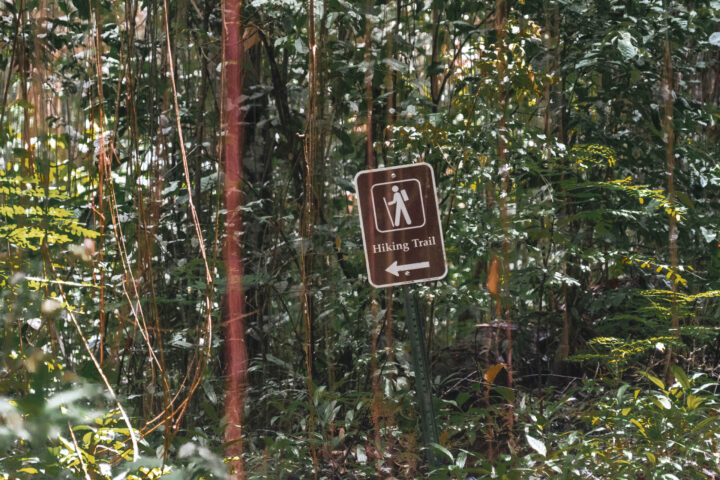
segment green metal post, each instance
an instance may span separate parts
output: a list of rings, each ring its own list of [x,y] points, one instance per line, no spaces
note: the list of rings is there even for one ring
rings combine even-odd
[[[439,466],[440,462],[436,451],[431,448],[430,443],[438,443],[438,431],[434,409],[430,379],[428,357],[425,344],[424,332],[418,297],[416,293],[410,291],[409,285],[404,285],[403,289],[405,304],[406,320],[411,346],[411,361],[415,376],[416,399],[420,413],[421,427],[424,445],[428,448],[428,460],[432,466]]]

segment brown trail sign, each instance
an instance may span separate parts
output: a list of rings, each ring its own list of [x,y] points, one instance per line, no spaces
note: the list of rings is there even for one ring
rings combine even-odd
[[[447,273],[444,245],[438,208],[433,168],[426,163],[360,171],[354,179],[357,194],[367,269],[370,283],[376,288],[443,279]]]

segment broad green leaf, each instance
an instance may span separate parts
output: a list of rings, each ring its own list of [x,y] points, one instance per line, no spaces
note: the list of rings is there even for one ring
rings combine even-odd
[[[698,423],[692,428],[692,432],[694,433],[702,431],[706,426],[712,422],[713,422],[717,421],[718,417],[714,416],[712,416],[704,419]]]
[[[526,438],[531,448],[544,457],[547,455],[547,449],[544,443],[540,440],[535,438],[528,434],[526,434]]]
[[[512,389],[505,387],[498,386],[493,388],[493,390],[498,392],[504,399],[510,403],[514,402],[515,398],[515,393]]]
[[[709,40],[708,40],[710,44],[720,47],[720,32],[715,32],[710,35]]]
[[[688,378],[684,371],[677,365],[672,365],[670,368],[672,373],[685,390],[690,390],[691,386]]]
[[[702,235],[706,242],[710,243],[714,241],[717,235],[717,232],[710,229],[705,228],[704,226],[700,226],[700,230]]]
[[[295,48],[298,54],[305,54],[309,52],[307,47],[301,38],[297,38],[294,43]]]
[[[458,455],[456,459],[455,464],[458,468],[464,468],[465,465],[467,460],[467,452],[465,451],[461,451]]]
[[[620,32],[618,39],[618,44],[617,42],[618,49],[625,60],[629,60],[633,58],[638,55],[638,50],[633,43],[633,38],[629,32]]]
[[[623,384],[618,390],[616,397],[617,403],[619,407],[623,404],[624,396],[625,393],[630,386],[629,384]]]
[[[670,400],[667,396],[663,395],[657,395],[653,397],[651,397],[651,399],[655,405],[662,409],[667,409],[665,410],[671,409],[672,405],[672,404]]]
[[[437,443],[434,443],[434,442],[429,445],[436,450],[441,452],[446,456],[449,458],[450,462],[454,463],[454,458],[451,452],[445,447]]]

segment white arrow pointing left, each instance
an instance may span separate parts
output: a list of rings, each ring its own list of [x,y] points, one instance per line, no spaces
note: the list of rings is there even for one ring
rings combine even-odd
[[[396,260],[390,266],[385,269],[385,271],[397,277],[401,271],[407,271],[425,268],[428,268],[431,264],[427,261],[402,265],[398,265]]]

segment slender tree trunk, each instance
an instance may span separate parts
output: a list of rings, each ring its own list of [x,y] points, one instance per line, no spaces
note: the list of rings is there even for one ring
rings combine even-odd
[[[103,137],[99,135],[97,156],[99,177],[98,181],[96,198],[98,199],[97,209],[93,212],[95,219],[95,224],[99,230],[100,235],[98,240],[97,251],[98,264],[102,265],[104,261],[104,246],[106,219],[106,214],[104,202],[105,194],[104,190],[105,182],[105,176],[111,169],[112,164],[108,161]],[[101,12],[99,8],[94,11],[96,33],[94,39],[96,55],[94,59],[95,67],[98,108],[96,123],[104,129],[103,107],[102,56],[103,48],[102,39],[102,21]],[[105,294],[105,269],[101,267],[99,273],[99,343],[98,347],[100,365],[104,364],[105,337],[107,326]],[[93,275],[96,265],[93,258]]]
[[[392,140],[392,131],[396,115],[396,106],[397,102],[396,89],[396,71],[388,68],[387,74],[385,78],[387,100],[386,123],[385,133],[383,141],[384,159],[386,167],[390,165],[388,151],[392,150],[390,144]],[[385,294],[386,304],[386,323],[385,328],[386,342],[388,350],[388,362],[392,363],[394,359],[393,347],[394,349],[393,324],[392,318],[393,310],[393,287],[388,287]],[[401,0],[396,0],[396,15],[393,27],[387,34],[387,59],[394,59],[394,39],[399,30],[401,5]],[[389,11],[392,0],[388,0],[387,6]]]
[[[509,280],[510,274],[510,240],[509,236],[510,222],[507,204],[511,188],[510,175],[506,152],[506,122],[507,94],[505,84],[505,79],[507,70],[504,41],[507,6],[505,0],[496,0],[495,9],[495,17],[497,36],[498,59],[497,64],[499,101],[501,112],[499,123],[497,152],[498,156],[501,181],[500,208],[503,234],[502,249],[503,258],[502,281],[502,298],[500,302],[503,308],[507,348],[506,355],[508,378],[508,387],[512,388],[513,384],[512,335],[512,325],[511,321]],[[514,415],[512,405],[506,416],[506,424],[511,441],[514,422]]]
[[[395,71],[388,66],[384,80],[386,99],[386,124],[382,136],[382,149],[385,165],[389,166],[389,156],[388,154],[391,150],[390,142],[392,138],[392,129],[394,124],[396,103],[395,88]],[[387,31],[386,38],[387,49],[386,52],[386,58],[390,60],[394,60],[394,38],[397,33],[400,19],[399,16],[399,9],[401,0],[396,0],[397,8],[397,16],[392,28]],[[392,0],[388,0],[386,8],[389,13],[392,4]]]
[[[434,71],[430,75],[431,100],[433,104],[433,112],[436,114],[441,94],[440,89],[441,75],[437,70],[439,69],[440,45],[440,41],[439,37],[440,33],[440,9],[434,1],[433,6],[431,11],[432,29],[431,67]]]
[[[383,450],[381,445],[380,428],[380,416],[382,400],[382,395],[380,387],[380,378],[378,372],[378,356],[377,347],[379,335],[382,325],[379,316],[379,305],[377,299],[377,290],[372,287],[371,311],[373,323],[373,328],[371,346],[371,385],[372,391],[371,418],[373,425],[373,434],[374,446],[381,457]],[[366,165],[368,169],[377,168],[374,149],[373,120],[373,84],[374,64],[372,56],[372,26],[371,17],[372,1],[368,0],[366,4],[367,10],[365,20],[365,60],[367,68],[364,79],[365,85],[366,113]]]
[[[230,462],[232,479],[244,479],[245,475],[242,457],[243,450],[242,437],[243,412],[247,386],[248,355],[245,340],[243,275],[244,271],[240,240],[242,229],[241,217],[244,133],[244,113],[241,107],[244,73],[243,69],[242,14],[242,0],[223,0],[223,34],[224,46],[222,80],[224,88],[223,111],[225,134],[223,146],[223,156],[225,176],[224,195],[226,212],[224,256],[227,270],[227,282],[225,304],[224,332],[226,373],[227,377],[225,407],[226,426],[225,439],[227,446],[226,454],[234,459]]]
[[[548,22],[551,33],[551,38],[548,45],[553,51],[553,59],[549,71],[562,78],[560,87],[557,92],[558,103],[557,108],[557,135],[561,142],[567,144],[564,132],[564,103],[563,99],[565,85],[564,74],[561,70],[561,59],[560,18],[559,5],[555,2],[548,13]],[[564,283],[562,288],[564,305],[559,345],[555,355],[554,363],[557,371],[561,370],[570,353],[570,333],[572,324],[570,314],[573,295],[568,285]],[[561,184],[563,202],[562,209],[562,217],[566,218],[570,215],[568,198],[565,186],[566,168],[563,167],[560,180]],[[552,85],[549,83],[547,95],[547,112],[546,135],[550,137],[552,109],[550,102],[552,95]],[[568,259],[564,258],[561,266],[563,275],[568,275]],[[572,225],[568,221],[570,230],[573,235]]]
[[[674,112],[673,91],[673,71],[671,45],[666,32],[664,47],[662,90],[664,105],[664,114],[662,123],[666,148],[666,154],[667,198],[670,205],[675,206],[675,154],[674,150],[675,144],[675,135],[673,123]],[[672,210],[669,217],[669,249],[671,270],[677,273],[678,265],[678,252],[677,243],[678,233],[676,212]],[[679,337],[679,319],[676,296],[673,295],[671,309],[671,327],[674,336]],[[665,370],[665,378],[668,385],[674,381],[670,367],[673,362],[673,354],[672,347],[668,346],[666,355]],[[677,282],[671,277],[673,293],[677,293]]]
[[[313,465],[313,478],[318,479],[319,467],[317,449],[313,439],[316,426],[316,415],[314,403],[313,364],[313,329],[312,294],[310,290],[312,260],[308,252],[308,247],[311,242],[317,213],[316,207],[315,166],[319,150],[318,99],[318,48],[315,29],[315,5],[314,0],[308,0],[308,51],[309,95],[307,109],[304,148],[305,163],[304,168],[304,186],[302,210],[300,220],[301,254],[300,262],[302,287],[301,306],[305,330],[304,348],[307,377],[309,418],[307,424],[307,433]]]
[[[376,168],[376,163],[373,142],[373,82],[374,64],[372,56],[372,26],[370,12],[372,6],[372,2],[368,1],[366,5],[368,12],[366,16],[365,43],[365,60],[367,67],[364,80],[365,88],[366,110],[366,164],[369,169]]]

